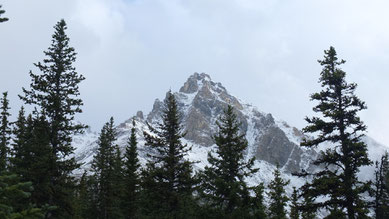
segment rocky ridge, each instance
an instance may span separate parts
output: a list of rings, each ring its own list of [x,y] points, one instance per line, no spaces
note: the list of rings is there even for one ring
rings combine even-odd
[[[228,104],[233,106],[241,124],[241,131],[245,133],[249,144],[246,154],[247,158],[256,156],[256,166],[260,168],[260,172],[249,180],[253,185],[259,182],[268,183],[272,178],[272,172],[277,164],[282,168],[285,178],[289,178],[292,182],[287,191],[291,191],[292,186],[298,186],[303,183],[302,179],[291,176],[292,172],[303,169],[316,168],[311,165],[312,160],[318,156],[318,151],[299,147],[299,143],[304,136],[302,132],[296,128],[289,125],[284,121],[275,119],[270,113],[265,113],[229,94],[225,87],[220,83],[216,83],[211,80],[210,76],[204,73],[191,75],[178,92],[174,92],[182,118],[182,124],[186,134],[184,141],[194,147],[189,154],[189,160],[198,161],[195,168],[202,169],[207,163],[207,155],[215,146],[211,135],[217,132],[216,121]],[[154,103],[152,111],[144,117],[142,112],[122,123],[117,126],[118,134],[117,144],[124,150],[132,125],[132,119],[135,118],[138,141],[139,155],[142,163],[146,163],[145,156],[148,150],[144,146],[143,130],[148,131],[147,123],[154,125],[159,122],[162,111],[162,101],[157,99]],[[76,159],[83,163],[83,168],[88,169],[92,160],[97,147],[96,141],[98,137],[97,133],[89,131],[84,134],[75,138],[74,143],[76,150]],[[369,151],[373,150],[371,159],[376,160],[388,148],[379,144],[366,136],[365,141],[369,147]],[[373,167],[366,167],[360,175],[364,178],[371,174]]]

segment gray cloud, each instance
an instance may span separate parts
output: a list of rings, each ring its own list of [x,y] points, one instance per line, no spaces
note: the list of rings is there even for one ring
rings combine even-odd
[[[215,81],[221,81],[231,93],[300,128],[305,125],[303,118],[312,114],[313,103],[309,102],[309,94],[318,91],[320,87],[317,82],[321,68],[316,60],[322,58],[324,49],[334,45],[340,57],[347,60],[344,69],[348,74],[348,80],[359,83],[358,95],[367,102],[369,109],[360,114],[369,127],[369,135],[389,146],[389,139],[386,133],[389,129],[387,110],[389,106],[388,94],[389,29],[385,28],[389,17],[386,11],[389,5],[386,1],[340,1],[330,0],[312,1],[294,0],[290,1],[256,0],[131,0],[64,0],[60,1],[40,0],[5,0],[2,4],[10,21],[0,25],[1,91],[10,91],[14,115],[21,104],[17,98],[22,86],[29,86],[28,70],[35,70],[32,63],[42,60],[44,51],[49,46],[54,24],[62,17],[68,22],[70,41],[78,53],[77,70],[88,78],[81,85],[82,97],[85,103],[84,114],[79,116],[80,120],[91,125],[97,131],[111,114],[120,122],[132,116],[139,109],[149,111],[155,98],[162,98],[169,87],[176,91],[193,72],[208,72]]]

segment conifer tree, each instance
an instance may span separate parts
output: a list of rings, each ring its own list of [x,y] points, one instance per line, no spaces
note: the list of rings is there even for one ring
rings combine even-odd
[[[112,182],[113,188],[112,193],[114,197],[112,201],[112,208],[114,212],[115,210],[115,215],[114,213],[115,218],[124,218],[123,211],[122,206],[123,208],[123,196],[125,191],[124,190],[124,186],[123,163],[121,153],[120,149],[119,149],[118,145],[115,145],[115,150],[113,163],[112,170],[113,171],[112,178]]]
[[[14,123],[13,134],[13,143],[12,156],[11,161],[12,171],[18,175],[24,180],[31,179],[30,175],[29,177],[31,165],[33,161],[33,152],[31,151],[35,146],[35,136],[34,132],[35,118],[30,114],[25,118],[23,106],[19,112],[17,121]]]
[[[72,171],[79,167],[73,155],[74,149],[71,144],[73,135],[82,132],[85,126],[74,122],[74,116],[81,111],[82,100],[77,97],[80,95],[79,88],[79,83],[85,78],[78,74],[73,66],[76,59],[76,54],[73,48],[69,46],[69,39],[65,32],[67,28],[65,21],[61,19],[54,27],[55,31],[52,37],[52,44],[44,53],[46,57],[42,62],[34,64],[42,74],[35,74],[30,70],[30,75],[33,81],[30,85],[30,90],[23,88],[24,95],[19,97],[27,104],[31,104],[38,108],[39,111],[44,113],[49,125],[49,134],[52,157],[54,161],[49,163],[50,167],[49,174],[52,193],[47,198],[50,205],[58,206],[57,211],[47,216],[50,217],[70,217],[72,214],[72,195],[75,187],[74,178],[71,174]]]
[[[245,178],[250,176],[258,170],[253,168],[254,158],[244,159],[244,152],[247,148],[248,144],[244,134],[239,133],[240,124],[237,120],[237,116],[233,111],[233,107],[229,105],[217,123],[219,130],[217,134],[213,136],[216,144],[216,156],[211,153],[208,154],[208,161],[211,166],[206,166],[202,178],[202,187],[205,200],[218,217],[229,216],[235,217],[247,215],[249,213],[248,208],[250,205],[250,197],[249,193],[250,189],[245,182]]]
[[[133,120],[130,137],[127,144],[125,152],[124,171],[124,188],[123,207],[123,211],[127,218],[135,218],[137,214],[139,198],[139,188],[140,182],[139,173],[140,165],[138,157],[137,146],[137,142],[135,124],[135,120]]]
[[[312,197],[308,196],[303,196],[303,203],[300,205],[299,209],[304,209],[302,210],[301,211],[301,218],[304,219],[315,219],[316,217],[316,211],[314,207],[313,206],[314,203]],[[326,217],[331,217],[340,219],[345,217],[341,216],[344,214],[339,214],[338,210],[336,209],[330,209],[330,214]]]
[[[361,141],[362,133],[367,129],[356,113],[366,108],[365,103],[358,98],[354,93],[357,86],[355,83],[347,83],[345,79],[346,74],[339,66],[346,62],[343,60],[338,60],[335,48],[331,47],[325,51],[324,60],[318,61],[323,67],[319,81],[324,90],[311,95],[311,99],[319,102],[312,110],[321,115],[305,119],[309,124],[302,130],[306,133],[315,133],[318,135],[312,139],[304,139],[301,145],[308,147],[316,147],[323,142],[327,142],[331,145],[326,151],[322,152],[314,162],[315,165],[321,165],[325,169],[311,173],[301,173],[297,175],[305,177],[310,175],[314,178],[302,187],[303,196],[311,197],[313,202],[312,208],[344,209],[346,214],[349,219],[362,218],[367,214],[367,204],[361,195],[369,190],[369,184],[358,179],[357,175],[361,167],[372,164],[367,155],[367,146]],[[329,197],[329,199],[319,202],[314,201],[319,197]]]
[[[270,183],[268,186],[269,190],[268,195],[270,199],[269,210],[269,218],[272,219],[286,219],[286,210],[285,208],[289,199],[286,195],[285,188],[283,188],[289,184],[289,180],[285,180],[281,178],[281,175],[280,170],[278,164],[277,167],[274,172],[274,178]]]
[[[374,187],[374,206],[375,218],[378,219],[382,219],[389,218],[389,183],[388,185],[389,179],[389,155],[387,151],[381,158],[380,162],[377,161],[376,164],[375,178]]]
[[[12,172],[20,176],[21,182],[31,182],[34,189],[29,198],[34,205],[41,208],[49,208],[47,212],[49,213],[55,210],[54,206],[50,206],[47,199],[53,193],[52,188],[50,185],[50,164],[53,160],[48,134],[49,130],[48,122],[43,114],[38,114],[36,111],[34,118],[31,114],[24,118],[23,107],[19,114],[18,120],[16,121],[14,129],[13,149],[11,163],[12,163],[11,168]]]
[[[193,163],[189,161],[185,157],[190,149],[186,144],[182,144],[181,139],[184,135],[182,131],[182,127],[180,121],[180,117],[176,100],[173,94],[169,91],[165,99],[163,107],[162,123],[159,123],[156,128],[149,126],[152,133],[144,132],[147,147],[155,152],[149,154],[149,159],[142,177],[143,191],[143,201],[147,200],[148,205],[144,212],[149,216],[163,218],[178,218],[191,217],[193,204],[193,194],[195,181],[193,177]]]
[[[291,197],[290,214],[290,219],[299,219],[300,217],[298,207],[299,209],[298,197],[298,193],[295,186],[294,188],[293,186],[293,192]]]
[[[77,193],[77,197],[76,201],[84,204],[76,205],[76,218],[91,219],[102,218],[101,212],[98,203],[100,191],[99,193],[99,185],[97,181],[96,175],[88,175],[85,171],[82,176],[78,185]]]
[[[267,217],[266,211],[266,207],[264,203],[264,185],[265,184],[261,183],[255,187],[254,190],[255,195],[253,199],[253,208],[252,210],[253,214],[253,218],[264,219],[268,218]]]
[[[53,191],[54,188],[51,185],[50,179],[52,172],[50,172],[50,165],[55,159],[52,155],[52,148],[50,147],[49,130],[49,124],[44,114],[40,114],[35,113],[36,117],[28,117],[28,124],[27,131],[31,133],[28,137],[25,147],[25,156],[22,165],[19,169],[23,169],[23,173],[22,177],[23,181],[31,181],[34,187],[31,198],[32,202],[38,206],[43,206],[51,203],[46,199],[54,194],[57,191]],[[67,206],[61,206],[64,208]],[[60,206],[56,206],[57,208]]]
[[[116,198],[117,200],[116,183],[117,183],[115,169],[116,154],[117,146],[115,142],[117,134],[114,125],[114,121],[112,117],[111,117],[109,122],[104,125],[101,131],[98,141],[98,147],[97,152],[94,157],[92,163],[92,167],[94,174],[94,179],[96,183],[97,189],[96,205],[98,209],[98,217],[106,219],[107,218],[120,218],[121,214],[118,208]]]
[[[9,145],[11,137],[11,130],[10,125],[8,120],[10,115],[9,110],[9,102],[7,98],[7,92],[4,92],[2,98],[0,98],[1,109],[0,116],[0,174],[4,173],[7,169],[9,152]]]
[[[0,5],[0,19],[0,23],[8,21],[10,19],[3,17],[2,19],[1,15],[2,17],[2,14],[6,13],[4,12],[6,11],[1,9],[2,7],[2,5]]]
[[[88,188],[91,185],[88,185],[88,178],[87,173],[85,170],[83,174],[81,177],[77,186],[77,188],[75,197],[75,214],[74,218],[78,219],[82,219],[91,218],[90,215],[91,217],[90,203],[94,200],[90,199]]]
[[[12,135],[13,135],[12,142],[12,148],[10,161],[11,165],[11,170],[12,172],[17,174],[18,175],[22,175],[22,170],[18,169],[19,168],[20,168],[24,158],[26,156],[25,151],[26,134],[26,120],[24,107],[22,106],[18,114],[17,121],[13,122]]]
[[[33,205],[28,202],[28,199],[33,189],[31,182],[21,182],[16,174],[0,174],[0,218],[6,218],[4,219],[13,218],[43,218],[44,215],[42,210],[33,206]]]

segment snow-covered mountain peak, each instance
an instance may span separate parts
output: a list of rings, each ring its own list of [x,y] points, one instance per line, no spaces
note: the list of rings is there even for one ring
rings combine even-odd
[[[254,106],[245,103],[229,93],[221,83],[214,82],[209,75],[202,73],[194,73],[187,80],[178,92],[173,92],[176,98],[184,131],[187,133],[183,142],[187,143],[194,148],[189,154],[189,160],[199,161],[195,169],[202,169],[207,163],[207,155],[215,146],[212,136],[219,130],[215,124],[217,119],[222,115],[228,104],[233,106],[238,119],[241,124],[241,132],[245,134],[248,141],[247,158],[256,157],[256,167],[262,168],[260,172],[252,178],[252,183],[263,182],[269,182],[276,164],[280,165],[286,177],[294,181],[288,189],[290,193],[292,186],[298,186],[304,182],[290,175],[291,172],[315,168],[311,161],[317,157],[320,149],[309,149],[298,146],[305,136],[301,131],[282,120],[275,118],[269,113],[262,112]],[[156,99],[151,111],[143,116],[143,112],[138,112],[137,115],[117,125],[118,137],[117,143],[123,151],[126,145],[135,119],[135,125],[138,141],[139,157],[142,163],[146,162],[147,147],[144,140],[143,131],[150,131],[146,123],[153,125],[159,122],[163,111],[163,101]],[[84,164],[83,168],[88,169],[96,151],[98,134],[87,131],[84,135],[76,136],[73,143],[76,148],[76,159]],[[375,161],[388,148],[377,143],[368,137],[364,139],[368,146],[370,157]],[[367,178],[371,176],[372,170],[369,166],[362,174]]]
[[[204,85],[209,86],[211,82],[212,83],[213,83],[210,76],[208,74],[202,73],[193,73],[195,74],[191,75],[180,89],[180,92],[189,94],[194,93],[200,90],[203,86]]]

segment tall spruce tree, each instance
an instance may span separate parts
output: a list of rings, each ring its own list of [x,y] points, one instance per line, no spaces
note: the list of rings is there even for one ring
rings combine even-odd
[[[31,181],[34,188],[31,197],[32,202],[38,206],[42,206],[50,204],[47,198],[53,195],[56,191],[54,191],[50,180],[53,174],[50,170],[51,165],[55,159],[52,155],[52,149],[50,146],[49,127],[49,123],[46,118],[44,113],[39,114],[35,112],[35,117],[27,117],[27,140],[23,150],[24,155],[22,165],[17,169],[22,169],[23,173],[22,178],[25,181]],[[70,208],[70,206],[64,206],[61,208]],[[60,207],[58,204],[55,209]]]
[[[19,176],[22,182],[31,182],[34,189],[31,193],[30,198],[29,198],[34,205],[45,209],[48,205],[47,197],[53,194],[50,185],[50,163],[53,162],[49,138],[49,126],[44,114],[39,114],[35,112],[33,117],[30,113],[25,119],[23,107],[19,114],[18,120],[14,124],[14,129],[13,148],[12,152],[13,156],[11,160],[11,171]],[[52,205],[49,210],[54,210]]]
[[[382,219],[389,218],[389,163],[389,155],[387,151],[381,158],[380,162],[376,161],[376,166],[374,186],[374,206],[375,218],[378,219]]]
[[[140,165],[138,157],[136,132],[135,125],[135,118],[132,123],[133,127],[131,129],[131,134],[127,144],[124,157],[125,157],[124,166],[124,188],[123,207],[122,207],[127,219],[128,218],[136,218],[137,214],[139,199],[139,192],[140,180],[139,175]]]
[[[93,200],[90,197],[90,195],[88,189],[91,185],[88,184],[88,178],[87,173],[85,170],[81,177],[77,186],[75,202],[75,211],[74,218],[79,219],[84,219],[91,218],[91,213],[90,204]]]
[[[254,158],[244,159],[244,153],[247,148],[248,144],[244,134],[240,133],[240,124],[237,120],[237,116],[234,112],[233,107],[229,105],[217,122],[218,132],[213,138],[216,144],[216,156],[210,152],[208,155],[208,161],[210,165],[205,167],[202,179],[202,187],[204,199],[211,211],[217,217],[222,217],[226,216],[231,217],[248,217],[251,212],[249,211],[250,201],[250,189],[244,179],[258,171],[253,168]]]
[[[294,188],[293,186],[293,192],[290,201],[291,201],[290,206],[290,219],[298,219],[300,218],[299,209],[298,211],[299,206],[298,199],[298,193],[295,186]]]
[[[10,161],[11,165],[11,171],[19,175],[21,175],[21,170],[17,169],[22,166],[20,165],[23,161],[24,157],[26,156],[24,151],[26,139],[26,120],[24,107],[22,106],[18,114],[17,121],[16,120],[13,124],[12,133],[13,138],[12,139],[12,148]]]
[[[117,153],[117,146],[115,142],[117,134],[114,125],[114,121],[112,117],[111,117],[109,122],[104,125],[101,131],[98,141],[98,147],[97,152],[94,157],[92,163],[92,168],[94,175],[94,179],[96,183],[97,189],[96,205],[98,210],[98,217],[106,219],[109,218],[120,218],[122,217],[117,200],[119,198],[117,192],[117,182],[115,169],[116,165],[115,164]]]
[[[267,219],[266,206],[264,203],[264,190],[265,188],[263,183],[261,183],[254,188],[254,192],[255,196],[253,198],[252,205],[253,203],[252,213],[252,217],[254,218],[263,219]],[[251,218],[251,215],[250,216]]]
[[[314,162],[315,165],[320,165],[324,167],[322,170],[311,173],[301,173],[297,175],[305,177],[310,175],[314,178],[302,187],[303,195],[312,198],[314,202],[318,197],[329,197],[323,201],[314,203],[310,208],[344,209],[349,219],[362,218],[367,214],[367,204],[361,195],[369,190],[369,184],[358,179],[357,174],[361,167],[372,164],[367,155],[367,148],[360,138],[364,135],[360,133],[365,131],[366,127],[356,113],[366,108],[365,103],[358,98],[354,93],[357,86],[355,83],[347,83],[345,79],[346,74],[339,66],[346,62],[343,60],[338,60],[335,48],[331,47],[324,51],[325,55],[323,60],[318,61],[323,67],[319,81],[324,89],[318,93],[311,94],[311,99],[319,102],[312,110],[321,115],[305,119],[309,124],[302,130],[306,133],[318,133],[313,139],[304,139],[301,145],[307,147],[316,147],[321,143],[326,142],[330,144],[329,148],[320,154]]]
[[[285,190],[285,186],[289,185],[289,180],[285,181],[287,180],[282,179],[280,170],[278,164],[277,167],[274,172],[274,178],[270,183],[268,186],[269,190],[268,195],[270,199],[269,204],[269,218],[272,219],[285,219],[287,218],[286,213],[286,206],[289,199],[286,194]]]
[[[9,122],[9,115],[10,117],[9,108],[9,102],[7,98],[7,92],[4,92],[2,98],[0,98],[1,109],[0,116],[0,174],[4,173],[7,169],[9,154],[9,147],[11,136],[11,130]]]
[[[147,147],[154,151],[154,153],[150,153],[148,162],[142,175],[143,195],[143,201],[147,201],[148,207],[142,211],[148,216],[162,218],[178,218],[191,217],[193,204],[193,195],[195,180],[192,175],[193,173],[193,163],[188,160],[185,157],[191,148],[181,142],[181,138],[184,136],[180,122],[180,117],[176,100],[173,94],[169,91],[164,101],[163,109],[162,122],[158,124],[156,128],[149,126],[152,133],[144,132]]]
[[[8,21],[9,19],[5,17],[1,17],[2,15],[2,14],[6,13],[4,12],[6,11],[1,9],[2,7],[2,5],[0,5],[0,19],[0,23]]]
[[[73,48],[69,46],[69,39],[65,32],[67,28],[65,21],[61,19],[54,27],[55,31],[52,37],[52,44],[44,53],[47,57],[41,62],[34,64],[41,72],[41,74],[35,74],[30,70],[30,75],[33,81],[30,85],[31,90],[23,89],[24,95],[19,97],[27,104],[32,104],[43,112],[47,118],[49,126],[49,133],[50,143],[53,162],[49,163],[50,168],[49,172],[51,187],[51,193],[47,198],[50,205],[58,206],[57,211],[47,216],[50,217],[70,217],[72,214],[72,196],[74,188],[74,177],[71,175],[72,171],[79,167],[73,155],[74,148],[71,144],[73,135],[77,133],[82,132],[85,126],[74,122],[74,116],[81,111],[82,100],[77,97],[80,95],[79,88],[79,83],[85,78],[78,74],[73,66],[76,59],[76,54]]]
[[[123,196],[125,191],[124,186],[125,183],[124,180],[123,164],[121,152],[118,146],[119,145],[115,145],[115,150],[113,164],[112,169],[113,173],[112,176],[112,180],[113,188],[112,193],[115,197],[112,201],[113,210],[115,211],[115,218],[124,218],[123,209],[122,210],[123,204]]]

